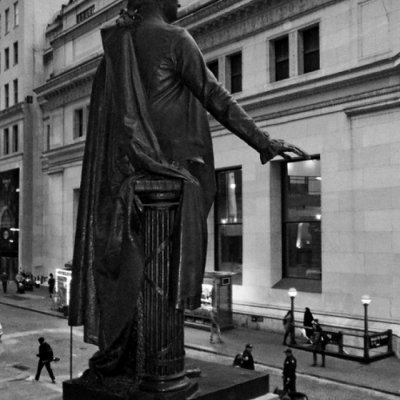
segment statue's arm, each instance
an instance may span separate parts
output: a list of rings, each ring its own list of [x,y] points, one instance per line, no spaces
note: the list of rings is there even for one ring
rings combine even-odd
[[[236,101],[232,96],[216,79],[206,66],[203,56],[200,50],[192,37],[187,32],[183,32],[180,39],[175,46],[174,52],[177,71],[180,75],[184,83],[199,100],[211,115],[224,126],[243,140],[254,149],[260,153],[261,162],[265,163],[270,160],[278,154],[284,156],[286,151],[296,153],[300,155],[306,154],[299,149],[281,140],[271,139],[269,134],[258,128],[254,121]]]

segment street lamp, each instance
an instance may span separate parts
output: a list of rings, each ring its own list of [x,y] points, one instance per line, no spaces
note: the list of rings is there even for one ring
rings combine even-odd
[[[296,344],[295,337],[295,326],[294,307],[294,300],[297,295],[297,290],[293,287],[288,290],[288,294],[291,300],[291,308],[292,320],[292,324],[290,336],[290,343],[291,345],[295,345]]]
[[[368,306],[371,302],[371,300],[370,296],[366,294],[361,297],[361,301],[364,307],[364,361],[369,362],[369,346],[368,327]]]

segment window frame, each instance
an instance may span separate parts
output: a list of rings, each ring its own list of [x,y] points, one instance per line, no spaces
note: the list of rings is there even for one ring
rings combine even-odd
[[[290,78],[290,45],[289,34],[285,34],[275,38],[271,40],[271,48],[273,55],[273,60],[272,65],[273,63],[272,79],[270,79],[274,82],[278,82]],[[286,58],[282,57],[282,59],[278,59],[277,52],[277,43],[281,42],[286,41],[287,47]],[[282,72],[282,68],[279,68],[280,65],[286,63],[287,65],[286,69]],[[278,73],[282,73],[282,75],[278,77]]]
[[[17,1],[13,3],[14,11],[14,28],[18,27],[19,25],[19,2]]]
[[[7,127],[3,129],[3,155],[9,155],[10,153],[10,132],[9,127]]]
[[[4,71],[5,71],[9,70],[10,66],[10,48],[8,47],[7,46],[4,50]]]
[[[288,225],[295,223],[312,223],[319,224],[321,243],[322,241],[321,223],[322,217],[318,220],[317,219],[305,218],[301,220],[293,219],[288,218],[288,192],[289,194],[288,185],[288,164],[298,162],[307,161],[308,159],[298,157],[287,161],[282,161],[280,164],[281,172],[281,225],[282,237],[281,241],[282,245],[282,279],[297,279],[305,281],[313,281],[322,282],[322,261],[320,267],[321,273],[319,279],[315,278],[309,278],[305,276],[298,276],[300,277],[290,276],[287,272],[289,263],[288,260]],[[313,155],[309,160],[318,160],[320,163],[320,155]],[[322,243],[319,251],[322,258]],[[320,196],[320,201],[321,203],[322,191],[321,189]],[[321,216],[322,214],[322,207],[321,209]]]
[[[17,153],[19,150],[19,126],[18,124],[14,124],[12,127],[12,149],[11,149],[13,153]]]
[[[243,54],[241,49],[237,51],[232,53],[226,56],[227,65],[227,80],[229,91],[233,94],[239,93],[243,91]],[[240,62],[237,64],[240,66],[239,71],[234,71],[234,63],[237,57],[240,57]],[[235,83],[238,79],[239,83]],[[234,86],[238,85],[238,87]]]
[[[215,198],[214,207],[214,267],[215,271],[224,271],[221,267],[220,259],[219,255],[221,251],[219,237],[220,227],[230,225],[241,226],[241,257],[240,274],[234,275],[232,278],[232,284],[243,285],[243,176],[242,172],[243,170],[241,165],[238,166],[235,166],[217,169],[215,173],[216,175],[216,186],[217,190]],[[240,189],[241,193],[241,209],[240,213],[241,217],[241,222],[220,223],[219,218],[220,199],[218,195],[219,194],[218,179],[218,175],[224,173],[234,172],[236,171],[240,171],[240,179],[241,185]]]
[[[18,65],[19,59],[19,46],[18,41],[17,41],[13,43],[13,66]]]
[[[305,74],[316,71],[320,70],[321,66],[320,47],[320,25],[318,22],[303,28],[298,31],[299,39],[299,49],[298,53],[299,57],[299,74]],[[317,30],[317,40],[318,42],[316,47],[309,49],[306,48],[305,41],[305,35],[314,30]],[[313,61],[306,61],[316,56],[314,55],[317,54],[317,67],[310,67]]]
[[[4,101],[5,109],[9,108],[10,106],[10,88],[8,83],[7,82],[4,86]]]
[[[19,84],[18,79],[14,79],[13,82],[13,95],[14,105],[18,104],[19,98]]]
[[[7,35],[10,31],[10,19],[9,21],[10,15],[10,9],[8,8],[6,9],[5,10],[5,35]]]

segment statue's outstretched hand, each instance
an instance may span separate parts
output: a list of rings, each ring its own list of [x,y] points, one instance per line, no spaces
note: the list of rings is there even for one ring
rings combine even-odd
[[[309,154],[300,148],[292,144],[288,143],[281,139],[271,139],[271,146],[277,148],[277,154],[285,159],[289,160],[293,158],[293,155],[298,157],[302,157],[308,159],[310,158]],[[288,153],[292,153],[294,155],[286,154]]]

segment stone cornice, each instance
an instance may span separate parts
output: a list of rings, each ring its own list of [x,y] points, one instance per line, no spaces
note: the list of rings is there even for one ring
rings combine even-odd
[[[75,39],[82,36],[84,34],[98,28],[105,23],[118,16],[120,11],[122,7],[122,0],[116,0],[116,1],[94,13],[92,16],[81,23],[64,30],[53,39],[50,44],[54,48],[60,47],[67,42]]]
[[[49,174],[61,172],[63,171],[65,167],[73,163],[81,163],[83,158],[85,143],[82,139],[81,141],[68,145],[55,148],[49,151],[42,154],[42,170]]]
[[[240,1],[232,0],[219,0],[179,20],[178,24],[190,31],[203,51],[213,49],[249,37],[292,19],[344,0],[244,0]]]
[[[21,102],[13,106],[0,111],[0,119],[2,119],[15,116],[16,115],[23,113],[23,104],[25,104]]]
[[[91,84],[97,68],[102,56],[100,55],[88,61],[50,79],[43,85],[34,90],[38,97],[39,104],[43,104],[47,101],[56,99],[63,96],[68,92],[78,87],[83,87]]]

